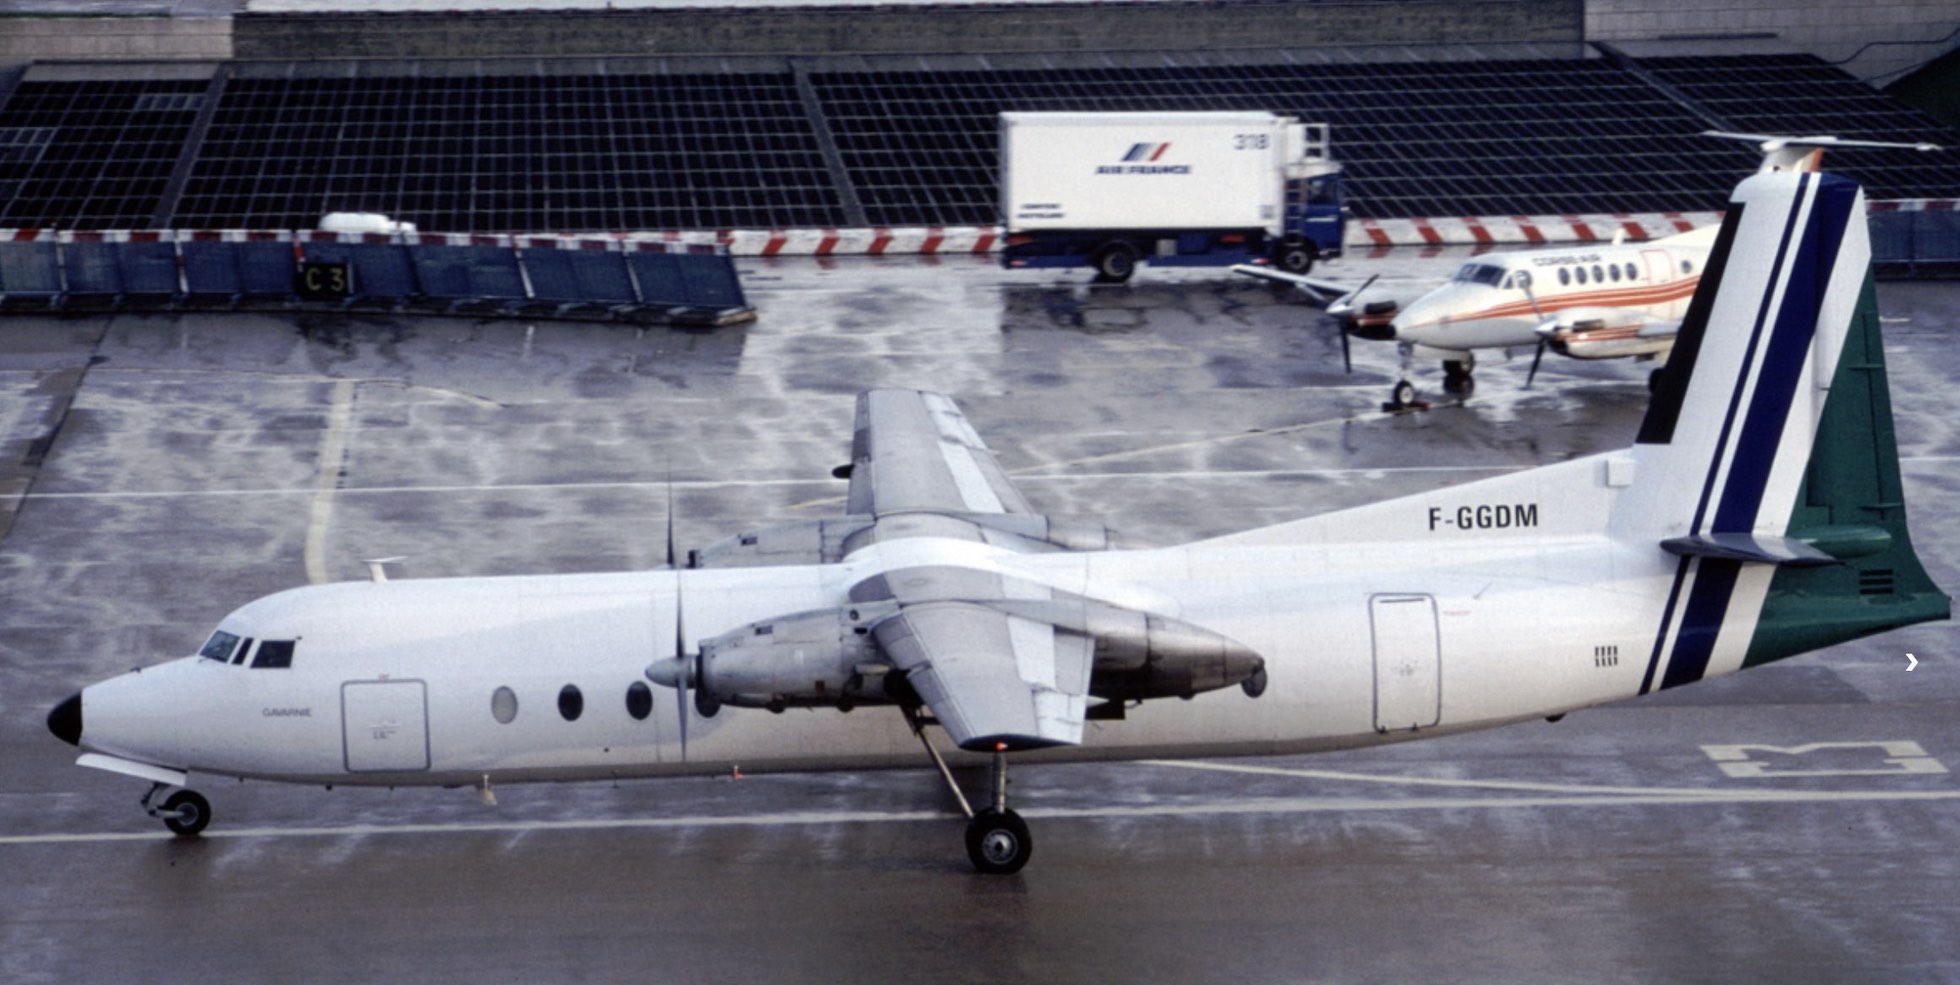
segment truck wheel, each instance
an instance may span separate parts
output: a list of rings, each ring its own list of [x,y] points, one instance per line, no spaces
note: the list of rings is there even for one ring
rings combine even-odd
[[[1124,242],[1114,242],[1101,247],[1092,258],[1092,264],[1096,271],[1096,281],[1108,283],[1121,283],[1127,281],[1134,273],[1138,260],[1138,254],[1133,246]]]
[[[1274,255],[1274,264],[1280,269],[1288,273],[1305,274],[1311,270],[1315,259],[1315,251],[1311,246],[1301,241],[1290,239],[1281,243]]]

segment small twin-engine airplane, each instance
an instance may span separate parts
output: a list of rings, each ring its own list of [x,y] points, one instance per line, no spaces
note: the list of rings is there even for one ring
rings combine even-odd
[[[1100,525],[1072,526],[1035,514],[949,398],[910,390],[873,390],[858,401],[846,517],[763,529],[691,554],[689,566],[635,573],[356,582],[294,589],[251,602],[223,619],[197,653],[90,685],[50,711],[50,731],[84,751],[77,763],[150,781],[145,807],[181,835],[197,834],[212,818],[208,799],[186,788],[190,773],[312,784],[471,785],[489,797],[493,783],[905,765],[916,738],[961,795],[927,728],[994,768],[992,786],[965,829],[969,858],[981,872],[1016,872],[1031,856],[1029,827],[1008,806],[1006,760],[1290,754],[1412,739],[1539,718],[1678,686],[1949,613],[1950,603],[1923,571],[1907,534],[1860,188],[1834,175],[1757,175],[1738,187],[1654,401],[1631,448],[1176,547],[1118,550]]]
[[[1526,382],[1533,381],[1546,349],[1578,359],[1623,358],[1666,360],[1709,255],[1717,227],[1712,225],[1655,240],[1629,243],[1616,236],[1611,244],[1488,254],[1465,263],[1449,281],[1399,308],[1387,301],[1364,302],[1367,285],[1349,293],[1332,282],[1245,264],[1232,269],[1250,276],[1292,284],[1311,297],[1333,299],[1326,310],[1342,322],[1344,354],[1348,336],[1400,343],[1404,359],[1403,376],[1392,388],[1390,406],[1409,406],[1417,392],[1407,377],[1410,359],[1441,359],[1446,393],[1469,393],[1477,350],[1532,348],[1535,355]],[[1873,142],[1822,136],[1788,137],[1708,131],[1706,136],[1756,143],[1763,154],[1758,172],[1818,171],[1824,149],[1845,147],[1939,150],[1938,145]],[[1650,374],[1650,387],[1658,381],[1659,369]]]

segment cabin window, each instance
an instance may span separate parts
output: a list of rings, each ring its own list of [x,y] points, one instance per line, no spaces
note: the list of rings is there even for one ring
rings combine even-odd
[[[1632,281],[1639,279],[1635,263],[1629,262],[1625,266],[1626,276],[1627,280]]]
[[[1614,282],[1618,282],[1621,277],[1621,271],[1619,265],[1615,264],[1608,267],[1610,279]]]
[[[199,652],[197,656],[222,662],[226,662],[230,660],[240,641],[240,636],[219,630],[215,632]]]
[[[1577,281],[1581,286],[1588,282],[1586,270],[1583,266],[1575,269],[1575,274]]]
[[[1571,282],[1570,270],[1566,268],[1559,268],[1558,273],[1559,282],[1563,286],[1569,286]]]
[[[575,721],[583,714],[583,697],[581,691],[574,685],[566,685],[560,692],[558,698],[558,708],[562,717],[568,722]]]
[[[1693,271],[1693,265],[1692,261],[1683,259],[1680,264],[1682,273],[1685,274],[1691,274]]]
[[[506,686],[497,688],[492,697],[491,708],[493,716],[500,724],[508,725],[515,719],[518,709],[518,702],[517,697],[512,689]]]
[[[644,682],[636,681],[627,688],[626,699],[626,707],[630,716],[636,720],[646,720],[652,711],[653,697],[650,687]]]
[[[279,669],[290,668],[296,644],[295,640],[264,640],[260,644],[251,665],[254,669],[263,668]]]
[[[1592,269],[1593,280],[1598,283],[1605,283],[1604,273],[1600,265],[1595,264]]]

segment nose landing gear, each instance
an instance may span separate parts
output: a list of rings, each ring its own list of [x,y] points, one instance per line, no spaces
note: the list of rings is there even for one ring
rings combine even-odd
[[[141,806],[149,816],[162,819],[169,830],[180,837],[195,837],[207,827],[212,817],[212,811],[208,800],[200,794],[188,789],[176,788],[163,801],[160,807],[154,803],[158,795],[173,788],[163,783],[157,783],[142,797]]]

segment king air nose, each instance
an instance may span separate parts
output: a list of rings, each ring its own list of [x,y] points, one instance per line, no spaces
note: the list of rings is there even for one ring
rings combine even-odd
[[[82,706],[82,695],[78,692],[55,706],[50,712],[47,719],[49,729],[55,736],[72,745],[78,746],[83,729]]]

